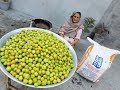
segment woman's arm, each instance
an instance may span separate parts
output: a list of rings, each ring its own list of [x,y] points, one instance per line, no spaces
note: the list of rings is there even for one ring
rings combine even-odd
[[[79,41],[82,33],[82,29],[79,29],[75,38],[74,37],[74,41],[70,44],[73,46]]]

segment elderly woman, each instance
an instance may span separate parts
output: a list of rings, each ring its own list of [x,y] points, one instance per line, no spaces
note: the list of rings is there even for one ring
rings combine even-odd
[[[79,12],[74,12],[70,17],[70,19],[64,23],[64,25],[60,28],[59,33],[60,37],[61,36],[71,44],[71,46],[74,46],[80,39],[82,32],[82,31],[84,28],[84,27],[80,20],[81,18],[81,13]]]

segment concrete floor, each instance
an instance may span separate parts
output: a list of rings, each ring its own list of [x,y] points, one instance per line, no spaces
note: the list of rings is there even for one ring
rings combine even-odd
[[[76,73],[74,75],[70,80],[63,84],[57,87],[52,88],[48,89],[44,89],[47,90],[120,90],[120,77],[119,79],[120,73],[120,59],[119,61],[120,55],[118,55],[115,59],[110,69],[105,72],[103,76],[99,79],[99,82],[95,83],[89,81],[80,76]],[[120,50],[120,0],[114,0],[111,4],[106,12],[102,18],[100,22],[101,24],[103,21],[108,28],[110,32],[109,36],[107,36],[99,43],[102,45],[106,46],[106,47],[115,49]],[[29,27],[29,23],[29,19],[33,18],[33,17],[25,15],[26,14],[19,13],[13,10],[9,10],[11,11],[0,11],[0,29],[1,31],[0,36],[1,36],[10,31],[15,29],[25,27]],[[82,56],[87,48],[87,46],[81,43],[82,41],[74,47],[75,50],[78,57],[78,62]],[[5,87],[5,79],[4,75],[0,70],[0,90],[6,90]],[[73,77],[77,79],[78,80],[74,83],[72,83],[72,81]],[[29,88],[26,90],[39,90],[37,89]],[[21,85],[17,84],[15,84],[15,82],[12,83],[18,86],[20,89]],[[76,83],[79,82],[81,83]],[[26,21],[27,19],[28,21]],[[23,88],[22,90],[24,90]]]

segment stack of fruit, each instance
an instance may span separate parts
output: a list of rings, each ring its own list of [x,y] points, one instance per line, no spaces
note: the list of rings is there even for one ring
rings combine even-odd
[[[1,49],[0,47],[0,53],[1,59],[0,61],[4,66],[9,73],[20,81],[26,84],[37,86],[42,86],[54,84],[58,83],[62,81],[67,78],[71,70],[74,66],[72,59],[73,59],[72,54],[68,47],[65,44],[65,43],[59,40],[52,34],[39,30],[24,30],[20,32],[10,37],[10,38]]]

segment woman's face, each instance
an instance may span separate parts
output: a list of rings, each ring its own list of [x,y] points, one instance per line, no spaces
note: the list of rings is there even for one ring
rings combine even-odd
[[[73,14],[72,21],[74,23],[78,23],[80,20],[80,15],[77,13],[76,12],[74,16]]]

